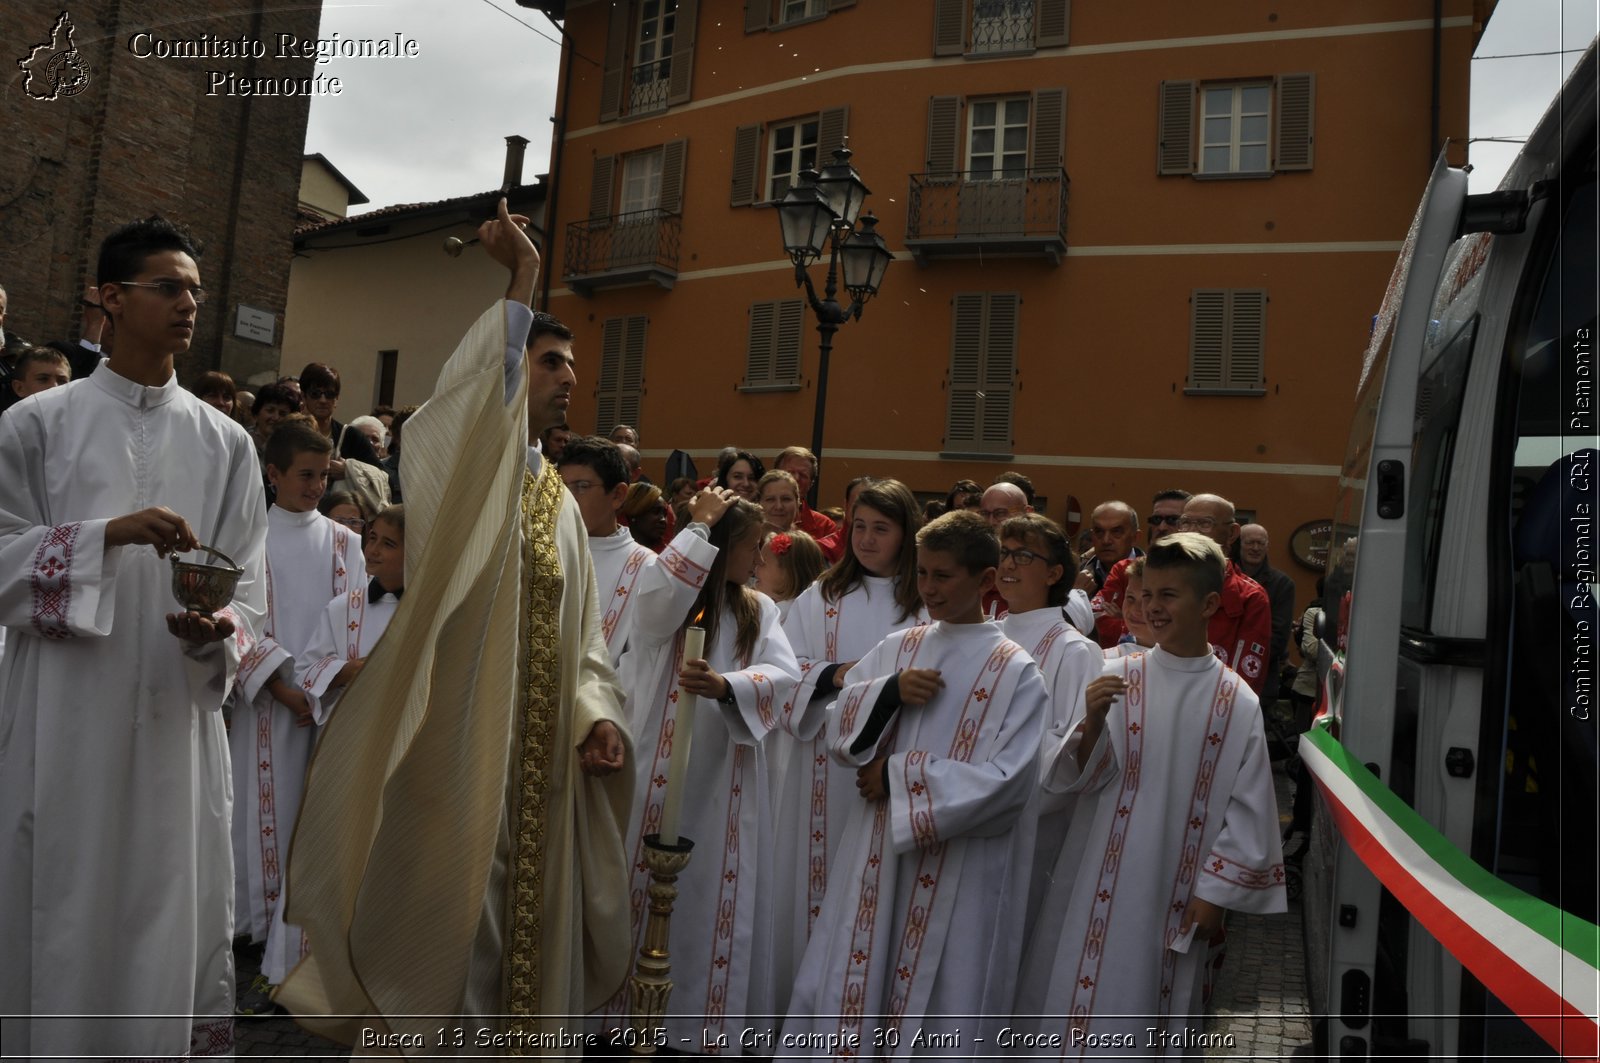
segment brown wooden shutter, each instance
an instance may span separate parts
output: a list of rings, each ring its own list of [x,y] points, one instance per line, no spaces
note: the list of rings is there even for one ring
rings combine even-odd
[[[601,122],[617,119],[620,114],[629,49],[631,25],[631,0],[614,0],[610,15],[601,90],[600,117]]]
[[[1191,295],[1191,326],[1189,386],[1194,389],[1216,389],[1223,387],[1226,340],[1228,291],[1224,290],[1194,290]]]
[[[1038,89],[1033,94],[1030,156],[1029,160],[1030,172],[1033,176],[1046,177],[1056,175],[1064,166],[1065,110],[1065,89]]]
[[[772,0],[745,0],[745,16],[744,31],[748,33],[766,29],[770,21]]]
[[[834,150],[843,146],[845,138],[848,133],[848,105],[821,111],[819,115],[817,161],[817,167],[819,171],[832,163]]]
[[[634,423],[619,421],[618,408],[619,381],[621,368],[623,341],[626,319],[619,317],[605,319],[602,333],[601,362],[596,385],[597,419],[596,435],[603,435],[618,423]]]
[[[1264,322],[1267,294],[1264,290],[1234,290],[1229,293],[1228,332],[1227,354],[1228,364],[1223,387],[1241,389],[1258,389],[1264,386]]]
[[[613,186],[617,157],[613,155],[596,156],[594,161],[589,208],[589,217],[591,221],[609,219],[613,214]]]
[[[680,214],[682,210],[682,200],[686,147],[686,140],[681,138],[666,143],[663,147],[662,171],[658,206],[665,214]]]
[[[770,383],[773,379],[774,347],[774,325],[777,303],[768,301],[753,303],[750,308],[747,353],[746,384],[752,386]]]
[[[757,201],[758,177],[758,159],[761,137],[761,125],[739,126],[735,132],[735,139],[732,152],[732,175],[730,197],[730,205],[735,206],[751,205]]]
[[[1314,102],[1315,88],[1314,73],[1282,74],[1276,80],[1276,158],[1274,168],[1279,171],[1312,170],[1314,141]]]
[[[675,16],[671,68],[669,78],[667,104],[672,105],[687,102],[690,96],[696,33],[697,9],[698,0],[679,0]]]
[[[1069,42],[1070,0],[1036,0],[1035,47],[1047,47],[1066,46]]]
[[[611,423],[624,423],[639,428],[641,420],[640,411],[643,389],[646,330],[648,318],[642,315],[626,317],[623,337],[619,377],[618,420]]]
[[[1191,174],[1194,168],[1193,160],[1195,83],[1191,81],[1163,81],[1159,88],[1158,125],[1158,175]]]
[[[1020,299],[1016,293],[994,293],[989,295],[985,318],[984,357],[980,402],[981,422],[979,440],[980,448],[986,452],[1009,453],[1011,449],[1014,371],[1015,367]]]
[[[926,170],[929,181],[951,181],[957,178],[959,167],[959,126],[961,98],[953,96],[938,96],[930,98],[928,113]]]
[[[986,299],[985,293],[960,293],[953,298],[951,359],[949,379],[949,397],[945,449],[951,451],[973,450],[978,444],[980,427],[979,398],[982,382],[984,335],[984,314]]]
[[[803,334],[805,304],[799,299],[778,301],[774,333],[772,379],[775,384],[798,383],[800,374],[800,363]]]
[[[933,7],[934,15],[934,56],[959,55],[964,52],[966,35],[966,0],[935,0]]]

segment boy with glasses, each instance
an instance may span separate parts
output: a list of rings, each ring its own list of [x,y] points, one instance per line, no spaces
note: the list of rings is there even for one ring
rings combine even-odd
[[[657,555],[653,551],[635,540],[629,528],[618,523],[618,513],[631,487],[619,444],[597,437],[573,437],[567,442],[560,457],[554,460],[561,477],[576,503],[587,532],[602,609],[601,629],[613,667],[621,658],[633,626],[634,614],[629,608],[638,577]]]
[[[222,706],[267,605],[262,574],[266,524],[253,446],[244,430],[177,385],[173,360],[192,343],[202,291],[193,238],[165,218],[154,217],[115,229],[99,249],[99,297],[116,330],[110,358],[87,379],[33,396],[0,419],[0,593],[0,623],[10,629],[0,673],[0,714],[6,734],[0,797],[0,1016],[0,1043],[18,1057],[170,1057],[231,1053],[233,980],[229,770]],[[174,611],[167,555],[203,543],[226,554],[243,569],[229,605],[212,615]]]

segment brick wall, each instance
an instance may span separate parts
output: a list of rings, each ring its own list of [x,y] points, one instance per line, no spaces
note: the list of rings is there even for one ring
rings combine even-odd
[[[202,244],[201,277],[210,294],[189,352],[178,361],[180,381],[214,366],[242,375],[278,360],[278,348],[232,337],[236,306],[243,304],[283,315],[309,97],[207,95],[207,70],[232,70],[240,77],[306,78],[316,73],[312,59],[276,59],[272,45],[278,32],[315,38],[321,7],[214,0],[89,0],[70,6],[77,48],[88,65],[90,79],[79,94],[50,101],[30,98],[16,65],[33,45],[47,41],[59,9],[26,4],[0,4],[0,69],[11,71],[0,80],[0,283],[9,292],[8,328],[33,341],[78,337],[78,294],[93,277],[99,241],[116,225],[158,211],[187,225]],[[266,43],[265,58],[220,59],[137,58],[129,45],[142,29],[161,39],[250,38]]]

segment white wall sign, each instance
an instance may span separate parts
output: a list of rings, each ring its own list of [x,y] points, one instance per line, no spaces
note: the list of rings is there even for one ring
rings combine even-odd
[[[272,312],[238,304],[234,336],[270,345],[274,342],[276,318]]]

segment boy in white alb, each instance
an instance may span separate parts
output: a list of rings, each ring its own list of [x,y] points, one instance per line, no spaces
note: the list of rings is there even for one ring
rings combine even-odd
[[[1023,964],[1018,1020],[1061,1038],[1068,1058],[1117,1054],[1138,1057],[1192,1049],[1203,1018],[1198,1000],[1206,945],[1229,908],[1260,913],[1287,911],[1275,796],[1257,699],[1246,683],[1212,654],[1206,625],[1219,604],[1226,562],[1216,544],[1201,534],[1179,533],[1154,544],[1147,553],[1141,599],[1157,645],[1144,653],[1107,661],[1104,674],[1088,686],[1083,719],[1047,763],[1047,786],[1095,796],[1094,804],[1081,803],[1063,854],[1083,854],[1076,868],[1057,867],[1056,886],[1047,897]]]
[[[268,478],[277,492],[267,520],[267,611],[263,635],[240,664],[230,738],[236,795],[233,822],[237,932],[268,943],[261,969],[266,982],[275,985],[300,958],[300,933],[281,926],[283,872],[316,733],[310,702],[295,681],[295,662],[313,640],[329,600],[366,581],[359,541],[344,527],[319,513],[316,506],[326,487],[332,442],[307,423],[292,420],[277,427],[265,451]],[[256,1004],[241,1004],[243,1014],[257,1013]],[[245,996],[259,1002],[259,983]]]
[[[366,659],[392,619],[404,590],[404,548],[405,510],[402,505],[392,505],[380,512],[370,525],[362,552],[370,581],[334,598],[327,606],[317,635],[297,663],[295,680],[310,702],[313,718],[319,727],[327,721],[339,698],[365,666]]]
[[[619,525],[617,514],[631,487],[628,468],[616,443],[597,437],[571,437],[555,461],[563,481],[576,502],[588,535],[602,615],[601,629],[612,664],[615,668],[628,644],[634,623],[633,601],[640,574],[658,555],[635,540],[629,528]]]
[[[1034,835],[1038,745],[1047,696],[1039,670],[1024,650],[983,617],[982,600],[993,584],[999,545],[986,521],[975,513],[959,510],[936,519],[918,533],[917,581],[924,606],[935,623],[892,634],[857,663],[828,720],[833,756],[858,768],[859,803],[845,827],[819,918],[802,960],[783,1032],[783,1042],[839,1058],[926,1053],[926,1042],[969,1045],[1007,1023],[1013,1000]]]

